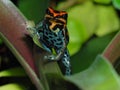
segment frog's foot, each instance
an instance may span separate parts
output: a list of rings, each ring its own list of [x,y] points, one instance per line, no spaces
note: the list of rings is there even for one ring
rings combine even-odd
[[[27,30],[31,33],[34,33],[36,31],[34,27],[35,27],[35,25],[33,21],[28,21],[26,22],[26,26]]]
[[[35,30],[35,25],[33,21],[27,21],[26,24],[27,26],[26,27],[29,33],[32,38],[37,37],[39,40],[40,37],[36,29]]]
[[[26,22],[27,28],[27,29],[31,29],[36,26],[35,25],[34,21],[28,21]]]
[[[50,61],[57,61],[56,58],[56,56],[54,55],[48,55],[43,57],[45,58],[43,59]]]

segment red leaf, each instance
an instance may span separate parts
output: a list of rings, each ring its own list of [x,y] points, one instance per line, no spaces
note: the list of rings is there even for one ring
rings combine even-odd
[[[3,38],[5,42],[8,46],[9,48],[13,53],[24,68],[31,79],[32,81],[36,86],[39,90],[41,89],[41,86],[38,78],[36,74],[36,69],[34,59],[32,54],[32,50],[30,50],[30,49],[26,42],[23,38],[25,38],[28,33],[26,29],[26,19],[14,5],[8,0],[0,0],[0,34],[2,38]]]

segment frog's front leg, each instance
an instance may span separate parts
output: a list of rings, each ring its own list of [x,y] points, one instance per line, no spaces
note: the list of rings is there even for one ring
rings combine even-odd
[[[36,28],[35,29],[35,25],[33,21],[28,21],[26,22],[27,28],[27,29],[31,37],[34,38],[36,35],[39,40],[40,36],[39,35]]]
[[[35,27],[34,22],[29,21],[25,24],[27,24],[27,29],[35,44],[44,49],[43,45],[44,46],[43,44],[42,46],[42,43],[40,41],[41,38],[43,38],[43,34],[42,30],[43,32],[42,26],[42,22],[41,22],[37,25]],[[41,32],[40,33],[40,31],[41,31]]]
[[[62,43],[63,41],[63,45],[60,46],[62,46],[60,50],[58,49],[55,50],[57,54],[55,55],[52,54],[52,55],[45,56],[45,60],[46,59],[50,61],[59,61],[63,56],[66,48],[66,44],[63,39]]]

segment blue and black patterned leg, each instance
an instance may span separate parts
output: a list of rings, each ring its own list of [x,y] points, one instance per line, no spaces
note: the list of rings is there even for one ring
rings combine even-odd
[[[62,58],[58,53],[57,59],[56,56],[52,55],[50,56],[46,56],[46,60],[47,59],[50,61],[58,61],[58,62],[63,74],[67,76],[71,75],[71,70],[70,57],[69,53],[67,49],[67,48],[63,51],[62,55],[63,53]],[[59,58],[59,59],[58,60],[58,58]]]
[[[65,70],[64,71],[66,72],[62,72],[67,76],[71,75],[71,70],[70,57],[69,53],[66,47],[62,60],[61,58],[61,63],[62,61],[64,68],[65,66]]]

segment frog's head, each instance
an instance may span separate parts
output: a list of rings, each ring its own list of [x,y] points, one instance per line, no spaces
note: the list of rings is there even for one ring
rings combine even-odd
[[[64,11],[59,11],[55,10],[50,7],[50,9],[49,7],[46,11],[45,18],[45,22],[46,20],[47,24],[49,24],[50,31],[51,30],[53,30],[54,31],[59,29],[62,30],[65,28],[66,28],[67,20],[67,16],[68,16],[66,12]]]

